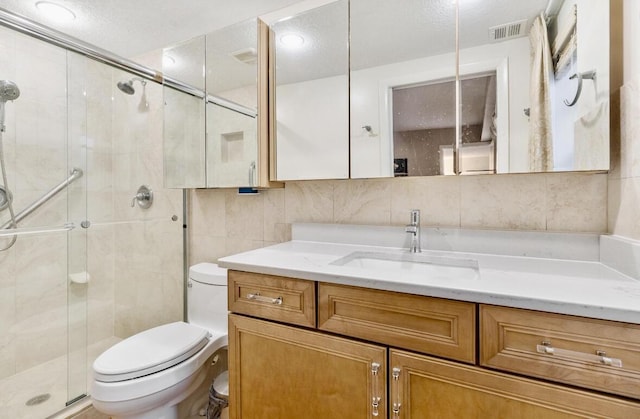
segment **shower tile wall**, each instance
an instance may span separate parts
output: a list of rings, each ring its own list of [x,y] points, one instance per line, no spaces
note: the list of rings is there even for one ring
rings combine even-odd
[[[114,95],[113,132],[113,151],[114,235],[116,247],[114,281],[115,305],[115,335],[122,338],[157,325],[182,319],[183,306],[182,219],[182,190],[163,189],[163,90],[161,85],[148,82],[144,88],[137,81],[134,85],[136,93],[130,97],[115,89]],[[140,185],[149,185],[154,193],[153,206],[145,210],[130,204]],[[113,86],[119,81],[131,79],[131,75],[116,71],[114,75]],[[177,221],[171,220],[175,214]]]

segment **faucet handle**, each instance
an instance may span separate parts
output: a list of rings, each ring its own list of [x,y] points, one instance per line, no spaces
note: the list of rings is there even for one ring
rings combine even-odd
[[[419,225],[420,223],[420,210],[418,209],[412,209],[410,213],[410,224],[413,225]]]

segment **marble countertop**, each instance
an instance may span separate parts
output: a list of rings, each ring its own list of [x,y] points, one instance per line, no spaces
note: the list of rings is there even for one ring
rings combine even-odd
[[[466,279],[458,279],[404,271],[400,274],[392,269],[372,269],[331,264],[355,252],[370,252],[396,255],[409,254],[407,250],[397,247],[372,246],[321,241],[297,240],[291,241],[222,258],[217,262],[221,267],[237,270],[377,289],[393,291],[465,301],[544,311],[640,324],[640,281],[593,260],[577,260],[435,250],[426,250],[421,253],[425,257],[446,257],[477,261],[477,275]]]

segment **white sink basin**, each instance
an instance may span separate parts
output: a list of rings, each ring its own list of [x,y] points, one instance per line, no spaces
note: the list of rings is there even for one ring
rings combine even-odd
[[[428,278],[438,279],[473,280],[479,278],[479,269],[477,260],[440,256],[436,256],[417,253],[386,253],[357,251],[330,263],[332,265],[361,268],[366,270],[381,271],[400,274],[416,274]]]

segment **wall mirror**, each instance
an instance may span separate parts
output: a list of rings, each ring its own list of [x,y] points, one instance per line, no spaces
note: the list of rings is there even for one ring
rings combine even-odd
[[[191,41],[164,49],[163,73],[181,85],[186,85],[192,94],[165,87],[165,136],[164,153],[166,186],[182,188],[264,187],[279,186],[269,182],[268,133],[268,96],[267,85],[268,27],[256,17],[215,31]]]
[[[269,21],[272,32],[272,46],[275,59],[275,146],[276,180],[349,178],[349,110],[348,0],[339,0],[294,13],[275,21]]]
[[[438,149],[447,143],[452,149],[455,140],[455,38],[455,3],[449,0],[426,1],[416,0],[351,0],[350,86],[351,150],[351,178],[358,178],[417,175],[440,174]]]
[[[487,117],[482,124],[489,124],[494,134],[484,142],[494,142],[496,172],[503,173],[601,170],[609,169],[609,1],[565,0],[497,0],[487,4],[463,0],[459,4],[460,50],[461,76],[496,68],[499,74],[497,79],[498,101],[496,109],[487,109]]]
[[[495,0],[490,3],[468,0],[459,0],[459,47],[460,113],[459,142],[456,146],[455,99],[455,2],[447,0],[427,2],[416,0],[351,0],[351,130],[351,178],[426,175],[601,170],[609,169],[609,3],[605,1],[594,4],[585,0]],[[547,44],[545,67],[532,67],[532,42]],[[539,41],[533,23],[543,21],[547,41]]]
[[[206,154],[207,187],[255,186],[257,182],[258,148],[258,19],[251,19],[208,34],[206,38],[206,88],[208,95],[206,114],[207,127]]]
[[[164,85],[163,89],[164,111],[164,141],[163,145],[164,177],[164,185],[168,188],[191,188],[202,187],[206,184],[205,171],[205,103],[203,98],[205,83],[203,70],[205,53],[205,37],[201,36],[188,41],[163,49],[163,73],[168,76],[194,87],[195,90],[200,90],[200,95],[191,95]]]

